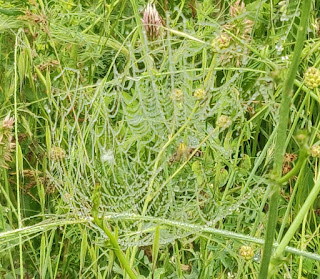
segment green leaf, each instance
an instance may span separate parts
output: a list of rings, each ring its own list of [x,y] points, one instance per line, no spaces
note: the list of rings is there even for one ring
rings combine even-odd
[[[160,228],[159,224],[156,228],[155,232],[153,245],[152,250],[152,256],[153,266],[153,270],[155,270],[158,256],[160,241]]]
[[[83,231],[81,244],[80,253],[80,269],[81,271],[84,265],[85,259],[87,252],[88,243],[87,238],[87,232],[85,228]]]
[[[0,13],[4,14],[8,16],[15,16],[24,15],[24,12],[18,10],[8,9],[1,9],[0,7]]]

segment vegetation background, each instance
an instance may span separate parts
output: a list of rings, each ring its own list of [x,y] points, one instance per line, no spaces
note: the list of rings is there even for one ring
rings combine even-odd
[[[320,182],[319,178],[320,138],[319,130],[320,40],[319,1],[219,0],[146,1],[138,0],[0,0],[0,278],[268,278],[319,278]],[[270,252],[262,253],[264,239]],[[268,276],[268,265],[261,264],[262,258],[267,262],[271,260]],[[274,233],[276,250],[271,254]]]

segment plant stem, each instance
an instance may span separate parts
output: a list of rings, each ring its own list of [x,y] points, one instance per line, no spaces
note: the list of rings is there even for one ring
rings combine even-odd
[[[17,86],[18,82],[17,63],[18,40],[21,32],[20,28],[16,36],[15,44],[14,59],[14,110],[15,128],[16,150],[16,179],[17,187],[16,191],[17,197],[17,206],[18,224],[18,228],[20,229],[22,228],[21,209],[20,185],[20,176],[19,155],[20,147],[18,137],[18,127],[17,98],[18,90]],[[22,243],[22,239],[20,235],[19,237],[19,264],[20,278],[24,278],[23,257]]]
[[[309,14],[311,7],[311,0],[307,0],[302,3],[302,14],[298,30],[297,39],[295,46],[292,60],[283,90],[279,113],[279,123],[277,129],[277,136],[275,149],[274,172],[275,180],[277,180],[281,177],[283,158],[286,147],[284,143],[286,140],[286,133],[289,115],[290,101],[290,97],[296,74],[300,60],[300,56],[303,48],[306,31],[307,29]],[[270,201],[270,206],[264,247],[263,252],[263,256],[260,268],[259,279],[264,279],[268,277],[268,269],[272,253],[273,244],[275,233],[278,216],[278,206],[280,195],[280,185],[276,182],[271,186],[272,194]]]
[[[105,232],[109,239],[112,246],[113,246],[114,250],[113,250],[122,266],[131,279],[136,279],[137,277],[133,270],[131,268],[129,262],[124,255],[117,241],[117,240],[110,230],[107,227],[106,223],[102,219],[94,217],[94,220],[97,225]]]
[[[92,215],[93,219],[97,226],[99,226],[105,233],[107,235],[114,250],[113,250],[122,266],[125,270],[128,275],[131,279],[135,279],[137,278],[136,273],[130,266],[129,262],[124,255],[118,243],[116,238],[111,231],[107,226],[106,221],[103,216],[99,216],[99,208],[101,201],[101,185],[97,184],[94,189],[92,197],[92,204],[93,202],[92,211]]]
[[[281,241],[274,254],[275,259],[279,258],[284,251],[285,248],[292,238],[294,234],[301,224],[302,221],[305,216],[317,197],[320,191],[320,175],[318,175],[318,177],[314,187],[313,188],[307,198],[296,217]]]

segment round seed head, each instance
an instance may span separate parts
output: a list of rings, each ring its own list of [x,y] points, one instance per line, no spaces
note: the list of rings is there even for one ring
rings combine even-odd
[[[232,121],[230,117],[225,115],[221,115],[218,119],[216,123],[217,126],[221,128],[228,128],[232,123]]]
[[[320,84],[320,70],[314,67],[309,67],[305,73],[304,76],[304,82],[307,87],[311,89],[317,88]]]
[[[181,101],[185,98],[184,97],[182,90],[175,88],[177,89],[174,89],[170,97],[173,101]]]
[[[66,154],[65,155],[65,150],[60,147],[53,146],[50,151],[50,158],[55,161],[59,161],[65,158]]]
[[[202,100],[205,99],[206,95],[206,91],[202,88],[197,89],[194,93],[194,97],[198,100]]]
[[[247,260],[251,260],[254,256],[254,249],[252,247],[248,246],[241,246],[239,250],[239,252],[240,256],[241,256]]]
[[[313,145],[311,149],[311,156],[314,157],[320,158],[320,146],[318,145]]]

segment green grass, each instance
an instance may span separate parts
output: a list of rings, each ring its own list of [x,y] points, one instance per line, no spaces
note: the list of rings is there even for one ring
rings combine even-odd
[[[153,1],[162,19],[158,35],[147,33],[143,24],[143,12],[147,5],[147,1],[133,0],[114,1],[96,0],[35,1],[1,0],[0,8],[0,278],[316,278],[320,277],[319,232],[320,227],[319,180],[319,91],[316,85],[313,89],[304,77],[308,67],[319,67],[319,3],[315,1],[245,1],[245,7],[235,1],[188,0],[182,1]]]

